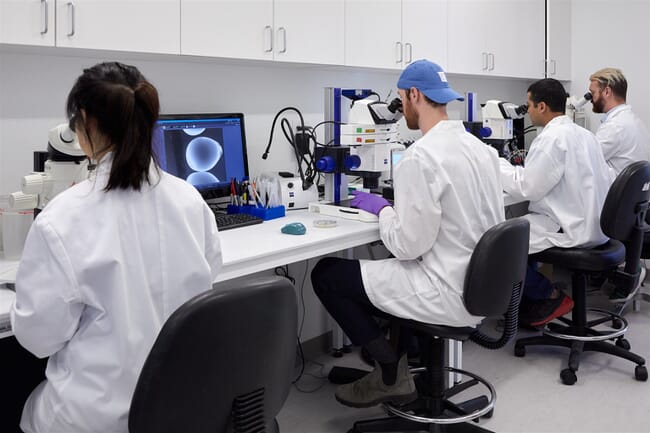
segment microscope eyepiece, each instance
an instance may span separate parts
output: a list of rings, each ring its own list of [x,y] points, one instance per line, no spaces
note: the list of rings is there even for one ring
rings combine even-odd
[[[402,113],[402,102],[400,98],[394,98],[387,107],[390,112],[394,114],[394,113],[398,112]]]
[[[523,104],[518,106],[515,108],[515,113],[520,116],[522,116],[526,114],[528,109],[528,105],[527,104]]]

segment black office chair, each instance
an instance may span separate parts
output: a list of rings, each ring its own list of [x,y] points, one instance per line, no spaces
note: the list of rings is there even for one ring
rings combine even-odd
[[[166,321],[147,358],[139,377],[131,403],[128,423],[130,433],[192,433],[219,432],[248,433],[275,432],[279,431],[275,417],[283,405],[290,390],[294,366],[297,325],[297,307],[293,287],[284,277],[271,277],[247,281],[244,285],[226,290],[213,289],[186,302]]]
[[[641,307],[640,301],[650,302],[650,294],[639,291],[632,300],[633,304],[634,311],[640,311]],[[645,260],[650,259],[650,231],[645,231],[644,239],[641,254],[641,259]],[[646,223],[650,228],[650,212],[646,212]],[[620,310],[622,311],[627,305],[623,305]]]
[[[631,290],[638,284],[640,256],[644,233],[647,229],[645,218],[650,196],[650,163],[643,161],[633,163],[621,172],[610,187],[601,213],[600,224],[604,234],[611,238],[607,243],[594,248],[551,248],[531,256],[536,261],[553,264],[567,269],[571,272],[574,306],[571,319],[559,318],[563,325],[556,322],[549,323],[541,335],[518,340],[515,345],[515,356],[525,357],[526,346],[543,345],[566,347],[570,349],[568,368],[561,370],[561,379],[564,384],[573,385],[577,379],[580,357],[583,351],[593,351],[606,353],[636,362],[635,379],[645,382],[648,377],[644,358],[629,351],[631,344],[623,337],[629,323],[618,314],[599,309],[586,309],[586,282],[589,275],[606,273],[615,284]],[[588,310],[601,317],[587,321]],[[602,330],[594,327],[611,323],[611,329]],[[621,270],[617,268],[624,262],[626,266]],[[614,345],[606,340],[616,340]]]
[[[384,404],[384,408],[393,415],[386,418],[357,421],[348,433],[421,431],[440,432],[490,432],[469,421],[485,416],[491,416],[496,396],[494,388],[484,379],[470,372],[445,366],[445,348],[448,340],[464,341],[470,339],[487,348],[496,349],[504,346],[517,331],[518,307],[525,277],[529,239],[529,224],[526,219],[518,218],[505,221],[488,230],[480,239],[472,255],[466,274],[463,297],[465,306],[472,315],[483,316],[505,315],[505,324],[501,337],[497,339],[484,335],[475,327],[455,327],[436,325],[398,318],[387,314],[381,315],[400,328],[406,328],[420,337],[420,354],[423,367],[410,370],[417,374],[416,383],[418,390],[418,398],[415,402],[400,406]],[[453,403],[448,399],[481,382],[490,392],[490,397],[481,396],[462,403]],[[471,380],[446,388],[445,383],[445,372],[454,372],[471,377]]]

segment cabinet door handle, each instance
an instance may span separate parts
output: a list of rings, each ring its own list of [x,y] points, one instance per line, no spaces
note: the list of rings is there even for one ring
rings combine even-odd
[[[398,41],[397,43],[396,41],[396,63],[401,63],[402,61],[403,56],[402,43]]]
[[[273,49],[273,31],[271,26],[269,25],[268,25],[264,27],[264,52],[271,52]]]
[[[407,56],[404,63],[409,64],[412,62],[412,44],[410,43],[405,43],[405,45]]]
[[[41,0],[41,9],[43,18],[43,22],[42,29],[40,32],[41,36],[42,35],[46,34],[48,31],[48,20],[49,22],[48,13],[48,4],[47,0]]]
[[[74,36],[75,32],[75,7],[74,3],[70,1],[70,2],[67,3],[67,7],[69,12],[70,22],[70,30],[68,34],[67,32],[67,36],[70,37]]]
[[[555,75],[556,73],[556,61],[553,59],[550,60],[550,61],[553,67],[552,66],[552,70],[551,75]]]
[[[494,70],[494,54],[492,53],[488,53],[488,60],[489,65],[488,66],[488,70],[490,71]]]
[[[482,52],[482,70],[485,71],[488,69],[488,53],[486,52]]]
[[[283,27],[279,27],[278,30],[278,40],[280,41],[280,34],[282,34],[282,38],[281,40],[282,42],[281,46],[282,48],[277,52],[281,53],[285,53],[287,49],[286,40],[286,29]],[[280,45],[280,42],[277,44]]]

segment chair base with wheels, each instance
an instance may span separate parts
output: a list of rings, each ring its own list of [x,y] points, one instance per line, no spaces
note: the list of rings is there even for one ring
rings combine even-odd
[[[571,319],[559,318],[563,325],[553,322],[547,325],[542,335],[517,340],[514,348],[516,356],[523,357],[526,353],[526,346],[540,345],[565,347],[570,350],[568,367],[561,371],[561,380],[566,386],[576,383],[581,354],[586,351],[592,351],[610,354],[636,363],[635,378],[641,381],[647,380],[647,372],[644,358],[630,351],[630,343],[623,337],[627,327],[627,322],[620,315],[602,310],[588,310],[586,306],[586,297],[587,275],[591,273],[600,273],[613,270],[625,260],[625,249],[623,244],[613,239],[600,246],[592,249],[570,248],[552,248],[531,256],[534,260],[546,263],[561,265],[572,262],[572,293],[574,304]],[[596,319],[587,320],[587,311],[595,311],[603,316]],[[609,322],[613,325],[611,330],[596,329],[595,327]],[[615,340],[614,344],[607,340]]]

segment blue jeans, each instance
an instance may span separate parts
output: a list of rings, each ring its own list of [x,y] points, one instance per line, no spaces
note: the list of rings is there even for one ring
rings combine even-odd
[[[541,300],[550,298],[553,288],[550,280],[538,271],[536,262],[529,262],[528,264],[525,281],[524,292],[524,296],[530,300],[533,301]]]

